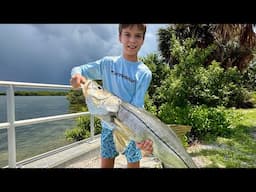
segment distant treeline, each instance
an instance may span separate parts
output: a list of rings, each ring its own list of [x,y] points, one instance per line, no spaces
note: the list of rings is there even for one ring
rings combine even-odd
[[[65,96],[69,93],[68,92],[62,91],[15,91],[15,96]],[[4,92],[0,92],[0,95],[6,95],[6,93]]]

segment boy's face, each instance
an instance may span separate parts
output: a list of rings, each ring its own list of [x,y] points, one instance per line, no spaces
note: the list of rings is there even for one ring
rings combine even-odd
[[[120,35],[119,34],[119,39],[120,41],[123,45],[123,53],[128,56],[135,56],[137,57],[138,52],[140,49],[144,41],[143,32],[143,31],[139,29],[135,24],[133,27],[129,27],[122,29],[122,31]]]

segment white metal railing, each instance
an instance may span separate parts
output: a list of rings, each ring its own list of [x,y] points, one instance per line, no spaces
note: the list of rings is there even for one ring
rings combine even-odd
[[[66,119],[70,119],[81,116],[82,115],[88,115],[91,113],[87,112],[83,112],[67,114],[52,116],[43,117],[23,120],[15,121],[15,98],[14,91],[15,87],[37,88],[58,89],[67,90],[72,89],[70,85],[47,84],[35,83],[22,82],[4,81],[0,81],[0,86],[6,86],[7,88],[6,92],[7,100],[7,122],[1,123],[0,124],[0,129],[6,128],[7,129],[8,139],[8,167],[11,168],[15,168],[16,166],[16,143],[15,128],[21,126],[41,123],[53,121]],[[90,119],[90,126],[91,138],[95,137],[94,136],[94,118],[91,114]]]

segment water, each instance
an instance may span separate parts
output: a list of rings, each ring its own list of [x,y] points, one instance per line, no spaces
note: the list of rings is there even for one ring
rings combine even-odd
[[[34,156],[65,145],[69,144],[71,142],[66,141],[64,133],[65,133],[65,130],[70,129],[75,126],[75,122],[74,118],[69,120],[63,120],[44,123],[26,126],[16,127],[16,161],[20,161],[27,158]],[[69,103],[65,96],[15,96],[15,106],[16,110],[15,117],[16,120],[22,120],[30,118],[35,118],[48,116],[55,115],[59,115],[68,113],[68,109]],[[7,138],[7,129],[0,129],[0,167],[6,166],[8,163]],[[6,107],[6,96],[0,96],[0,122],[7,122]]]

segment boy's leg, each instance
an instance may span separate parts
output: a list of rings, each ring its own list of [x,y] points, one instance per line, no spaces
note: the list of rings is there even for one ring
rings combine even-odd
[[[102,129],[101,136],[101,168],[114,168],[114,164],[115,158],[118,154],[118,153],[115,148],[115,145],[113,139],[112,130],[103,127]]]
[[[140,168],[140,161],[133,163],[129,163],[128,161],[127,165],[127,168]]]
[[[114,168],[114,164],[115,158],[105,158],[101,157],[101,168]]]
[[[125,151],[124,152],[125,155],[127,160],[127,168],[139,168],[140,166],[140,161],[142,158],[141,150],[137,147],[135,141],[131,141],[128,145]]]

